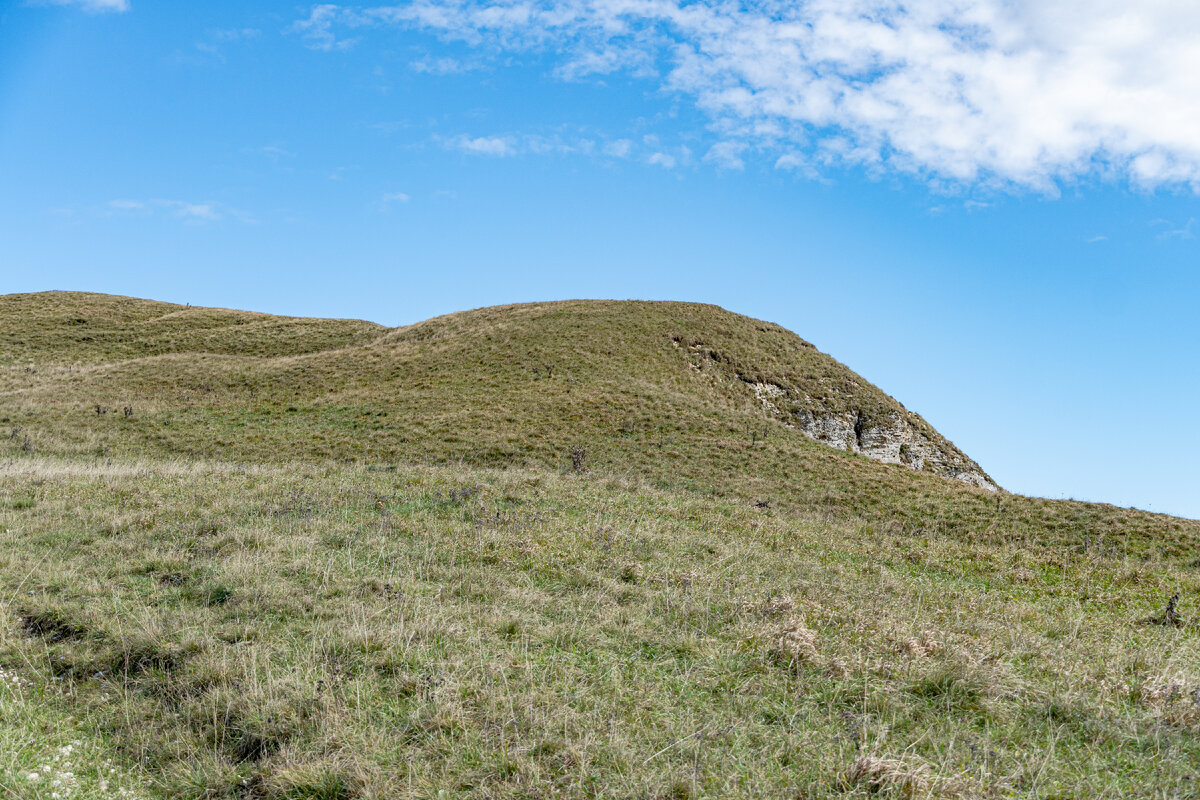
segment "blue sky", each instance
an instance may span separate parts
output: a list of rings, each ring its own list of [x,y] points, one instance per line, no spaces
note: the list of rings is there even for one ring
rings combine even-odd
[[[77,289],[290,314],[361,317],[396,326],[450,311],[499,303],[578,297],[678,299],[713,303],[792,328],[926,417],[1010,490],[1052,497],[1076,497],[1200,517],[1197,477],[1200,327],[1196,189],[1200,178],[1200,13],[1162,1],[1135,12],[1109,3],[942,0],[904,6],[879,0],[723,4],[580,0],[556,4],[435,0],[388,7],[134,0],[0,4],[0,292]]]

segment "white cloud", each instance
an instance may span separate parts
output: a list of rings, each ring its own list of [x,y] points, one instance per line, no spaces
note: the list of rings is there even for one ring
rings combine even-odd
[[[822,176],[813,160],[806,155],[797,151],[788,151],[779,156],[774,163],[774,169],[789,171],[811,180],[826,182],[829,180]]]
[[[722,141],[713,145],[705,155],[704,160],[714,163],[723,169],[743,170],[745,165],[740,153],[745,149],[745,145],[739,142],[731,141]]]
[[[437,75],[448,75],[461,74],[479,68],[478,64],[464,62],[458,59],[446,57],[437,58],[425,57],[410,63],[410,67],[414,72]]]
[[[252,28],[234,28],[230,29],[214,29],[211,33],[212,38],[221,42],[233,42],[256,38],[261,35],[261,30]]]
[[[628,139],[618,139],[607,144],[603,149],[605,154],[616,158],[627,158],[631,153],[633,146],[633,142]]]
[[[47,5],[76,6],[88,12],[97,13],[113,12],[122,13],[130,10],[129,0],[41,0],[36,4]]]
[[[461,135],[444,141],[446,146],[452,149],[456,149],[472,155],[482,155],[500,157],[509,156],[515,154],[515,146],[511,139],[506,137],[479,137],[473,138],[465,135]]]
[[[385,193],[380,200],[386,204],[395,202],[404,203],[409,202],[411,198],[407,193],[401,192],[394,192],[390,193]]]
[[[537,50],[556,54],[560,78],[625,71],[640,76],[658,75],[661,87],[691,98],[708,115],[718,143],[737,139],[776,156],[778,168],[815,163],[854,164],[875,171],[914,173],[939,183],[1016,185],[1054,193],[1057,182],[1120,175],[1133,185],[1200,184],[1200,4],[1179,0],[878,0],[744,0],[740,2],[665,0],[421,0],[410,4],[352,10],[330,5],[318,6],[297,26],[315,48],[342,47],[334,26],[399,25],[499,51]]]
[[[584,128],[560,127],[547,133],[509,132],[498,135],[475,136],[464,134],[448,137],[435,135],[430,138],[433,143],[446,149],[459,151],[472,155],[499,157],[548,156],[633,159],[670,168],[679,165],[689,165],[692,161],[692,151],[685,145],[666,145],[655,135],[643,135],[641,145],[627,138],[611,139]]]
[[[661,166],[666,169],[673,169],[676,165],[676,158],[672,155],[661,152],[654,152],[647,159],[648,164]]]
[[[778,157],[774,165],[776,169],[789,170],[803,169],[809,166],[808,159],[796,152],[786,152]]]
[[[322,4],[312,7],[308,18],[296,21],[288,30],[301,35],[307,46],[313,49],[325,51],[346,50],[358,43],[358,38],[338,38],[334,31],[335,23],[354,24],[355,17],[333,4]]]

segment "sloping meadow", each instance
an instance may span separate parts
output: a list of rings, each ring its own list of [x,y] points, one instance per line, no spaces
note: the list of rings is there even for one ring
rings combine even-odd
[[[1182,797],[1194,792],[1200,753],[1200,650],[1190,616],[1200,573],[1175,558],[1063,543],[1009,542],[826,519],[739,500],[713,500],[592,474],[456,468],[115,460],[17,454],[0,470],[0,667],[0,737],[7,743],[0,792],[23,799],[52,796],[30,773],[72,741],[76,797],[276,798],[517,797]],[[20,735],[19,714],[34,698],[43,720],[71,720],[70,741]],[[1159,624],[1167,598],[1181,593],[1176,624]]]
[[[1036,543],[1169,558],[1181,566],[1196,560],[1200,523],[1098,504],[1050,501],[985,491],[927,470],[887,464],[810,440],[799,424],[804,413],[854,414],[868,427],[896,417],[939,444],[946,458],[967,459],[923,420],[843,365],[779,326],[698,304],[594,301],[525,304],[461,312],[394,329],[341,320],[308,320],[77,293],[0,295],[0,456],[61,455],[289,463],[332,460],[369,464],[408,462],[584,471],[634,477],[673,491],[767,503],[783,512],[823,512],[833,518],[901,527],[910,533]],[[755,391],[763,386],[785,393],[766,402]]]

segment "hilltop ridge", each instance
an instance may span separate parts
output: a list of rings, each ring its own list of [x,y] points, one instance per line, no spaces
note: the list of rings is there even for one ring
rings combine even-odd
[[[58,292],[0,296],[0,425],[9,425],[8,447],[27,447],[34,453],[122,457],[161,456],[248,461],[327,460],[381,464],[401,462],[568,470],[623,477],[712,496],[737,496],[782,507],[874,520],[915,530],[936,528],[965,535],[982,527],[998,536],[1064,536],[1084,529],[1098,539],[1132,538],[1171,551],[1190,523],[1135,510],[1007,495],[998,501],[994,482],[977,464],[902,404],[792,332],[714,306],[675,302],[575,300],[465,310],[393,329],[362,321],[293,318],[83,293]]]
[[[640,381],[665,389],[719,398],[740,415],[756,414],[833,448],[994,489],[995,485],[982,469],[917,415],[790,331],[709,305],[671,302],[577,300],[513,305],[458,312],[392,330],[362,321],[297,318],[83,293],[55,292],[0,297],[0,357],[12,363],[114,366],[159,355],[230,356],[258,359],[257,367],[270,370],[269,358],[309,357],[316,366],[352,379],[359,368],[351,362],[329,370],[330,353],[355,347],[366,360],[390,354],[403,363],[419,348],[440,352],[442,364],[454,356],[451,368],[469,365],[473,373],[516,383],[530,376],[511,367],[527,360],[534,375],[553,380],[555,366],[571,382]],[[492,363],[481,364],[467,351],[486,347]],[[421,366],[410,361],[409,375],[420,376]],[[587,349],[595,350],[602,358],[588,357]]]
[[[98,364],[162,354],[199,353],[272,357],[309,353],[368,342],[388,328],[365,321],[287,317],[229,309],[191,306],[129,297],[82,292],[52,291],[0,296],[0,365],[25,363]]]

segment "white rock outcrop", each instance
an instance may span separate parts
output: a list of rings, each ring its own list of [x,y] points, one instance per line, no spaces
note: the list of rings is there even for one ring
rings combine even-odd
[[[883,423],[868,424],[862,416],[854,412],[839,413],[805,408],[787,414],[778,404],[789,394],[784,388],[770,383],[756,383],[751,385],[756,397],[768,412],[787,418],[789,423],[814,440],[840,450],[857,453],[881,462],[904,465],[915,470],[924,470],[965,482],[990,491],[997,491],[998,487],[971,461],[952,447],[934,440],[915,427],[899,412],[892,412]]]

